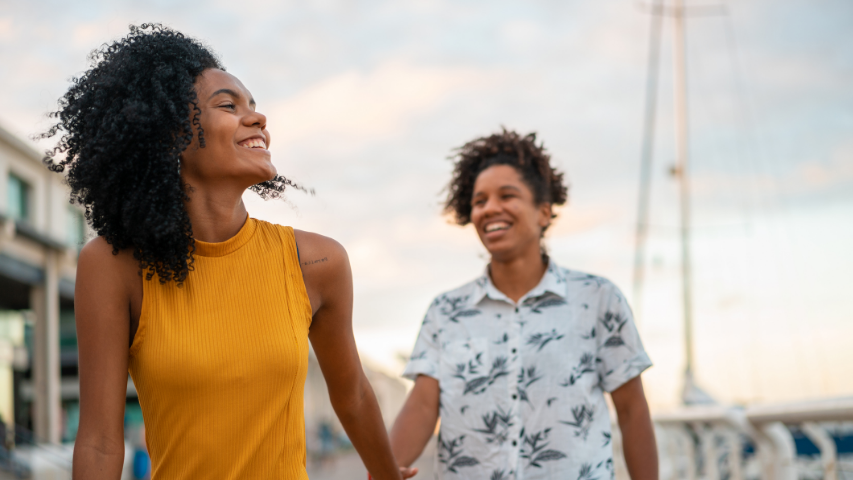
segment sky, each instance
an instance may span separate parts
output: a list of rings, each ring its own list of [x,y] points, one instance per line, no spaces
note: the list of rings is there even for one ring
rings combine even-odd
[[[448,156],[466,141],[506,128],[537,133],[570,183],[570,199],[547,236],[548,251],[561,266],[610,277],[632,301],[646,348],[656,365],[643,376],[653,409],[676,406],[684,367],[677,185],[668,173],[674,159],[671,22],[665,20],[662,34],[647,274],[641,298],[635,298],[631,283],[650,16],[635,1],[523,1],[366,0],[278,1],[29,1],[0,0],[0,124],[26,139],[50,125],[46,117],[73,77],[87,69],[87,52],[126,33],[129,23],[160,22],[200,39],[218,52],[228,70],[244,82],[269,120],[273,158],[280,173],[317,191],[313,197],[294,190],[285,201],[264,201],[249,193],[244,197],[253,216],[330,236],[346,246],[354,272],[356,337],[363,358],[391,373],[401,372],[431,298],[479,276],[489,259],[472,229],[454,226],[441,210],[442,192],[452,168]],[[719,14],[692,16],[687,23],[687,52],[695,351],[697,382],[720,402],[743,404],[853,395],[853,355],[848,345],[853,337],[853,253],[853,89],[853,4],[845,0],[744,0],[727,3]]]

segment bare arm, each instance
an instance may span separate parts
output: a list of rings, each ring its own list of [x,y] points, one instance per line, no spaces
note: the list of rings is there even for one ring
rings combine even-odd
[[[401,466],[408,467],[420,457],[427,443],[434,432],[439,415],[439,382],[434,378],[424,375],[419,375],[415,381],[415,385],[396,419],[390,435],[392,448],[395,456]]]
[[[135,263],[129,254],[111,255],[112,247],[100,237],[88,243],[81,251],[78,262],[75,290],[75,315],[79,354],[80,400],[80,423],[73,454],[73,479],[120,479],[124,458],[124,415],[128,369],[128,351],[131,309],[130,302],[132,285],[129,285],[128,273],[136,277]]]
[[[611,394],[616,410],[623,441],[623,450],[629,474],[632,480],[658,480],[658,458],[654,432],[647,402],[644,393],[641,378],[637,376],[615,390]]]
[[[352,324],[353,287],[351,270],[346,252],[341,245],[331,239],[314,234],[296,231],[296,238],[299,248],[305,282],[314,313],[309,336],[327,384],[332,405],[344,428],[368,471],[376,480],[401,479],[401,474],[409,476],[410,472],[399,470],[392,454],[381,413],[373,391],[362,369],[353,335]]]

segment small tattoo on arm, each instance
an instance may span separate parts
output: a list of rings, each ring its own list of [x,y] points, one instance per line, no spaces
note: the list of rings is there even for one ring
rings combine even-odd
[[[307,266],[320,263],[326,262],[328,261],[328,257],[323,257],[322,259],[310,260],[303,262],[302,263],[303,266]]]

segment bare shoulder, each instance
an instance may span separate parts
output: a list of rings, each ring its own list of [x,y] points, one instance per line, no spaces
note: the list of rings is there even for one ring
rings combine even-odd
[[[126,285],[132,282],[138,275],[139,267],[131,249],[120,250],[117,254],[113,254],[113,247],[104,238],[99,236],[86,243],[80,251],[78,259],[78,279],[90,279],[97,281],[115,282],[119,280]]]
[[[333,239],[316,233],[294,230],[295,239],[298,247],[300,264],[305,285],[314,315],[322,308],[334,305],[343,300],[351,301],[352,291],[352,276],[348,257],[346,251],[342,245]]]
[[[299,230],[294,230],[295,239],[298,247],[300,264],[304,275],[316,273],[321,274],[330,274],[339,273],[341,268],[349,269],[349,263],[347,253],[343,246],[334,239],[316,233]]]

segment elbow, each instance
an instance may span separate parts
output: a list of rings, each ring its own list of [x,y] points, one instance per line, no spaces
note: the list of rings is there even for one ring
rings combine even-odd
[[[347,422],[346,421],[359,416],[359,413],[367,400],[371,397],[372,389],[369,383],[365,377],[361,375],[360,381],[354,382],[351,388],[339,389],[335,391],[330,390],[330,399],[333,409],[343,424]]]
[[[106,435],[97,435],[95,436],[83,436],[83,438],[78,437],[75,443],[73,457],[73,463],[83,465],[100,465],[115,468],[116,465],[120,469],[124,462],[125,450],[124,440],[118,440]]]

